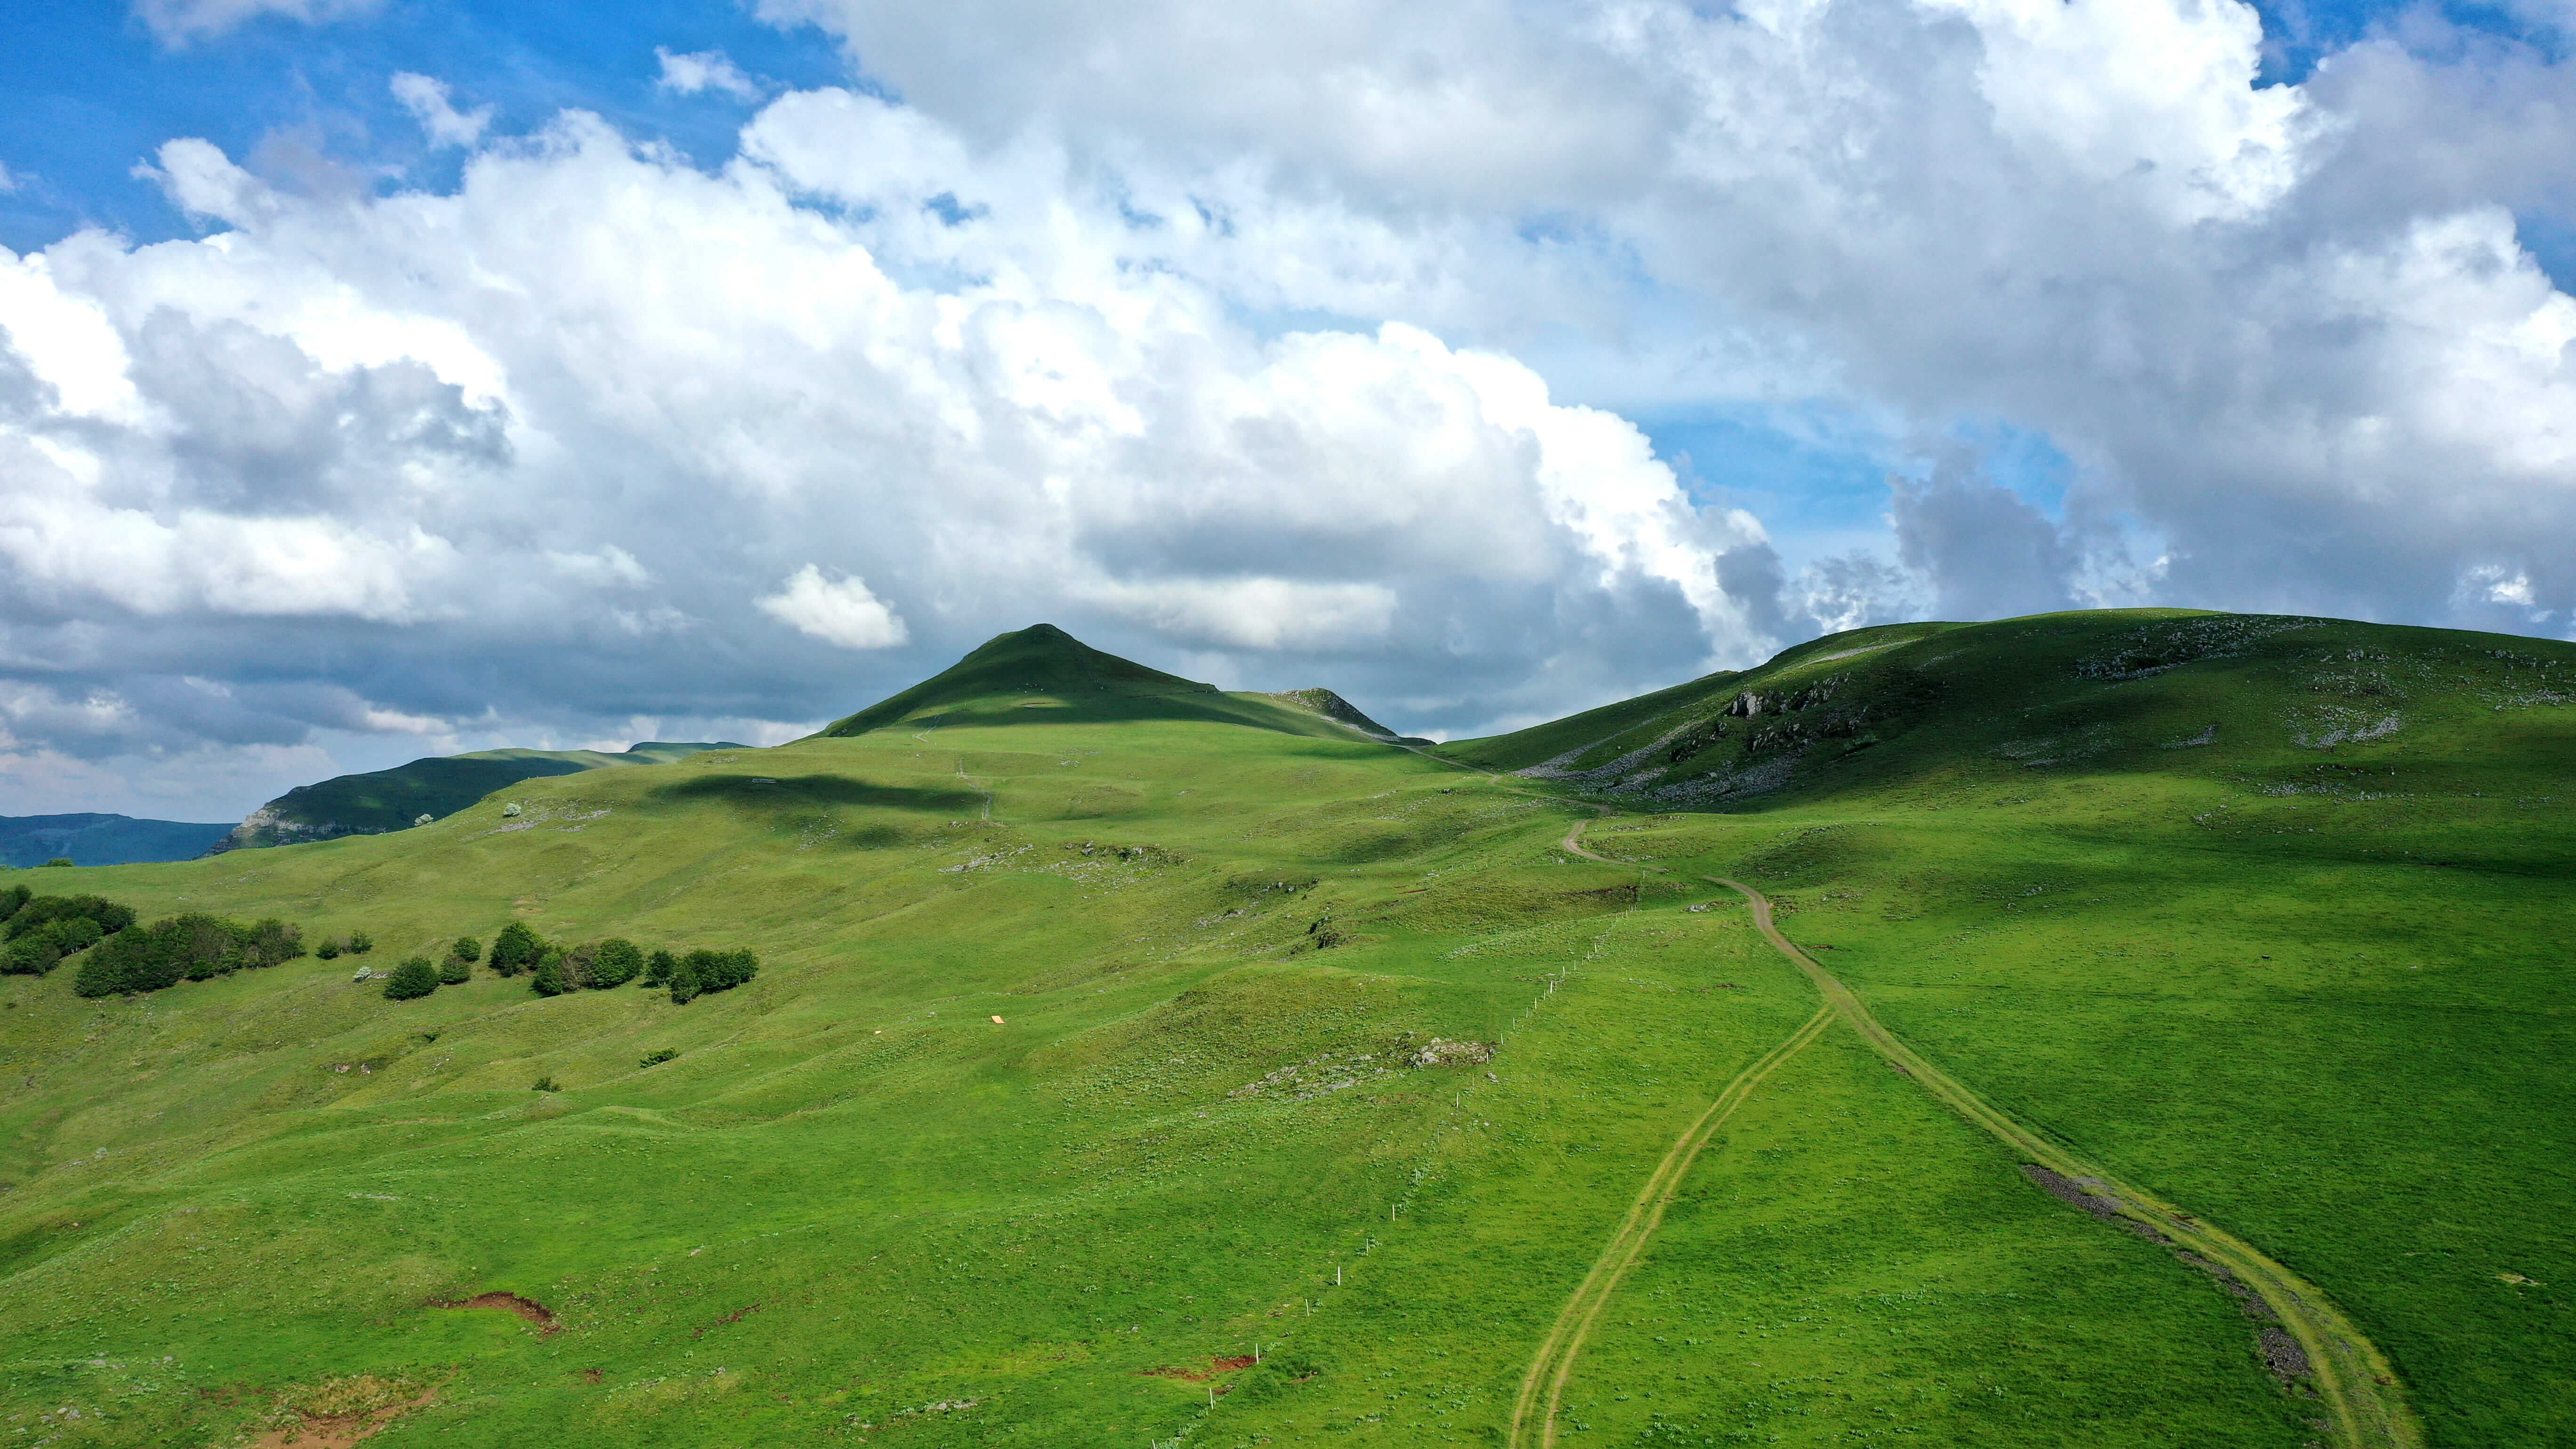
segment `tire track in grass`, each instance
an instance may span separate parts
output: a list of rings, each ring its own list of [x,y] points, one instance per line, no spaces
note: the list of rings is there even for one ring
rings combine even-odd
[[[2420,1449],[2422,1429],[2403,1400],[2393,1370],[2383,1355],[2320,1290],[2249,1244],[2158,1199],[2025,1127],[1923,1058],[1888,1031],[1851,990],[1777,930],[1772,903],[1757,890],[1729,878],[1705,877],[1744,896],[1765,939],[1803,971],[1826,999],[1826,1012],[1845,1019],[1877,1052],[1955,1111],[2035,1163],[2116,1201],[2120,1214],[2223,1266],[2261,1298],[2303,1349],[2336,1441],[2347,1449]],[[1567,848],[1592,856],[1575,843],[1580,827],[1566,838]]]
[[[1564,1390],[1582,1348],[1603,1309],[1639,1259],[1692,1165],[1715,1133],[1758,1085],[1824,1032],[1837,1013],[1827,1004],[1793,1033],[1736,1076],[1677,1138],[1651,1173],[1603,1252],[1566,1302],[1526,1372],[1514,1404],[1507,1440],[1510,1449],[1552,1449],[1557,1437],[1557,1417]],[[1562,843],[1569,852],[1613,864],[1576,843],[1584,824],[1578,821]]]
[[[1879,1053],[1947,1105],[2039,1166],[2089,1185],[2115,1202],[2120,1213],[2224,1268],[2262,1299],[2304,1351],[2331,1432],[2342,1449],[2421,1449],[2425,1438],[2385,1357],[2319,1289],[2247,1243],[2156,1198],[2026,1128],[1907,1047],[1880,1023],[1856,994],[1778,931],[1769,899],[1743,883],[1715,876],[1703,878],[1743,895],[1764,938],[1802,971],[1825,999],[1819,1020],[1840,1015]],[[1555,1438],[1554,1410],[1590,1325],[1644,1246],[1645,1235],[1630,1232],[1638,1213],[1632,1208],[1631,1219],[1565,1308],[1524,1381],[1508,1441],[1512,1449],[1550,1449]],[[1547,1417],[1536,1441],[1527,1437],[1526,1422],[1542,1378],[1549,1384]],[[1560,843],[1567,852],[1608,864],[1635,866],[1591,851],[1579,842],[1587,822],[1577,822]],[[1679,1179],[1658,1182],[1674,1158],[1669,1154],[1639,1201],[1659,1194],[1667,1202]],[[1749,1071],[1767,1075],[1796,1048],[1787,1046]],[[1813,1020],[1792,1040],[1801,1045],[1819,1025]],[[1625,1250],[1606,1278],[1603,1269]]]
[[[1513,1410],[1508,1440],[1513,1449],[1550,1449],[1556,1442],[1556,1418],[1563,1391],[1582,1347],[1599,1316],[1654,1234],[1685,1176],[1709,1140],[1755,1088],[1831,1025],[1836,1013],[1828,1005],[1736,1077],[1679,1137],[1654,1169],[1604,1251],[1565,1304],[1524,1377]]]

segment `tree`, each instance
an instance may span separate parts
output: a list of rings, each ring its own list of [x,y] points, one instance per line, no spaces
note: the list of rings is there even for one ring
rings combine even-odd
[[[355,931],[350,934],[347,941],[347,950],[352,954],[363,955],[372,950],[373,942],[371,937],[363,931]]]
[[[341,953],[341,943],[337,937],[326,937],[315,949],[314,953],[318,959],[327,961],[336,959]]]
[[[643,983],[647,987],[667,986],[678,964],[677,958],[668,950],[660,949],[651,953],[647,963]]]
[[[757,973],[757,957],[749,951],[720,952],[708,949],[697,949],[680,958],[670,977],[674,1003],[683,1003],[703,993],[727,990],[751,980]]]
[[[0,891],[0,922],[5,922],[28,903],[32,896],[30,888],[22,884],[9,887],[6,891]]]
[[[549,949],[538,961],[532,980],[532,988],[537,994],[550,997],[562,994],[573,987],[568,975],[565,953],[558,949]]]
[[[513,921],[504,927],[494,941],[489,958],[492,969],[499,975],[510,977],[536,964],[546,951],[545,942],[523,922]]]
[[[454,958],[463,962],[472,963],[480,959],[482,947],[479,941],[472,937],[459,937],[450,950]]]
[[[594,988],[607,989],[618,987],[635,978],[645,968],[645,959],[641,949],[625,938],[610,938],[597,944],[591,959],[588,984]]]
[[[48,933],[38,933],[9,944],[0,954],[0,974],[27,975],[44,975],[60,962],[63,952]]]
[[[451,955],[443,960],[437,968],[437,976],[442,985],[464,984],[470,980],[472,972],[472,963]]]
[[[43,862],[43,867],[74,867],[77,863],[69,857],[54,857]]]
[[[426,958],[414,956],[405,960],[392,971],[384,990],[385,997],[395,1000],[414,999],[432,994],[440,984],[437,973]]]

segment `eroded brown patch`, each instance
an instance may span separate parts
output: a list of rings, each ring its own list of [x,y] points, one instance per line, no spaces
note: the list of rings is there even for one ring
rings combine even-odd
[[[433,1300],[429,1306],[450,1309],[497,1309],[513,1313],[540,1329],[541,1334],[551,1334],[560,1331],[561,1326],[552,1311],[539,1302],[511,1292],[494,1291],[480,1294],[466,1300]]]
[[[736,1323],[749,1314],[758,1311],[762,1305],[758,1303],[753,1303],[721,1317],[710,1324],[701,1326],[693,1332],[692,1338],[702,1338],[708,1328]]]
[[[1166,1366],[1139,1371],[1139,1376],[1157,1376],[1199,1383],[1221,1374],[1235,1372],[1253,1367],[1258,1361],[1254,1355],[1244,1355],[1212,1357],[1204,1370],[1180,1366]]]

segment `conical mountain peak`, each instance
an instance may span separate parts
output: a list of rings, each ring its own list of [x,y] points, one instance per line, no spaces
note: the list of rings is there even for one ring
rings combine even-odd
[[[973,724],[1029,723],[1043,720],[1169,717],[1203,712],[1172,706],[1182,700],[1220,701],[1224,698],[1213,685],[1184,679],[1090,647],[1056,625],[1041,623],[987,640],[939,674],[826,728],[825,737],[853,736],[898,723]]]

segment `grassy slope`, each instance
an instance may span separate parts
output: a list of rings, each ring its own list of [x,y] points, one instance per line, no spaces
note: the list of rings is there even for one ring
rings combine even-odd
[[[374,932],[384,960],[519,915],[553,934],[754,946],[767,964],[753,985],[679,1009],[633,989],[547,1001],[491,978],[398,1005],[315,960],[115,1003],[72,999],[67,976],[0,981],[0,1272],[0,1416],[72,1443],[221,1442],[254,1401],[199,1393],[377,1370],[446,1378],[440,1401],[378,1443],[743,1444],[839,1435],[910,1444],[1073,1444],[1494,1441],[1531,1350],[1672,1137],[1722,1083],[1812,1013],[1814,996],[1688,873],[1747,871],[1895,1026],[1981,1090],[2259,1243],[2337,1293],[2400,1362],[2443,1444],[2563,1438],[2569,1343],[2554,1284],[2564,1271],[2565,1003],[2547,956],[2565,841],[2542,795],[2572,713],[2468,637],[2335,626],[2125,683],[2081,680],[2070,667],[2152,624],[2096,617],[1959,629],[1919,655],[1947,680],[1936,717],[1755,800],[1761,813],[1596,825],[1596,848],[1653,857],[1664,876],[1571,860],[1550,847],[1578,814],[1530,789],[1355,740],[1169,718],[889,731],[543,781],[516,822],[490,801],[424,830],[179,864],[58,873],[156,911],[209,905]],[[2300,1443],[2299,1409],[2256,1371],[2245,1321],[2166,1253],[2060,1207],[1837,1029],[1768,1083],[1692,1172],[1666,1228],[1579,1364],[1568,1405],[1601,1444],[1907,1436],[1928,1443]],[[1505,1042],[1494,1068],[1374,1071],[1395,1031]],[[2328,754],[2288,745],[2328,710],[2378,708],[2399,688],[2397,732]],[[1276,1348],[1208,1418],[1204,1385],[1138,1374],[1258,1343]],[[488,1288],[524,1292],[563,1315],[551,1337],[500,1313],[423,1308]],[[1305,1063],[1317,1094],[1226,1095],[1269,1069]],[[2385,802],[2343,775],[2395,767]],[[1299,950],[1325,917],[1349,944]],[[2216,720],[2216,744],[2161,750]]]
[[[2571,862],[2566,761],[2576,740],[2576,649],[2530,640],[2334,624],[2255,634],[2204,660],[2126,681],[2085,680],[2077,665],[2172,635],[2169,626],[2089,616],[2035,619],[1953,633],[1922,647],[1949,683],[1934,722],[1814,773],[1745,815],[1685,816],[1626,837],[1629,851],[1681,874],[1729,870],[1792,898],[1791,936],[1836,947],[1832,963],[1894,1029],[2015,1113],[2258,1243],[2335,1294],[2394,1359],[2439,1445],[2576,1441],[2576,1317],[2555,1285],[2576,1268],[2562,1224],[2576,1193],[2576,1090],[2563,906]],[[2333,730],[2390,721],[2385,735],[2320,747]]]

